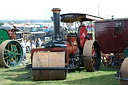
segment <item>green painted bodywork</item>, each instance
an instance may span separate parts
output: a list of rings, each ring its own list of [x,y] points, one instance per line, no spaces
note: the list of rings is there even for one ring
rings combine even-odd
[[[7,40],[11,39],[9,37],[9,35],[7,31],[8,30],[2,29],[0,29],[0,45],[3,41]]]
[[[124,56],[125,58],[128,57],[128,47],[126,48],[125,48],[124,52]]]

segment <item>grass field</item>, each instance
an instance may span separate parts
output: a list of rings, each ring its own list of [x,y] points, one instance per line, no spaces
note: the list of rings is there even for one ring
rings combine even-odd
[[[66,80],[62,80],[48,81],[33,81],[32,74],[32,70],[29,70],[24,67],[26,66],[19,66],[21,67],[13,68],[8,68],[0,67],[0,85],[120,85],[120,81],[115,79],[114,77],[114,73],[115,75],[117,70],[109,67],[101,67],[101,70],[100,71],[92,72],[87,72],[82,68],[78,70],[70,70],[68,73],[67,78]]]

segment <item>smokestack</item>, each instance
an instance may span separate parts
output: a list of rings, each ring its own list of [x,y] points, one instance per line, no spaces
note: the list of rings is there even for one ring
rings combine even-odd
[[[59,8],[54,8],[52,9],[53,15],[54,27],[55,39],[56,40],[60,40],[61,36],[60,35],[60,13],[61,9]]]

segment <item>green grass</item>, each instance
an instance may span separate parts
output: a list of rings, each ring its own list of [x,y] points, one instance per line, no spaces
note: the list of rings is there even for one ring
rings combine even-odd
[[[101,70],[100,71],[92,72],[87,72],[82,68],[78,70],[71,70],[68,72],[67,79],[65,80],[58,80],[50,81],[52,80],[46,81],[33,81],[32,74],[32,70],[29,70],[24,67],[26,66],[19,66],[21,67],[13,68],[8,68],[0,67],[0,85],[120,85],[120,81],[114,78],[114,73],[115,75],[117,70],[109,67],[101,67]]]
[[[104,68],[102,67],[100,71],[92,72],[87,72],[83,69],[77,70],[70,70],[67,76],[67,79],[65,80],[45,81],[33,81],[32,74],[32,70],[29,70],[24,67],[26,66],[22,66],[22,67],[13,68],[7,69],[9,68],[0,67],[0,85],[18,85],[16,84],[21,85],[38,85],[36,84],[41,85],[120,85],[120,84],[119,80],[114,79],[114,74],[116,74],[116,70],[112,68]]]

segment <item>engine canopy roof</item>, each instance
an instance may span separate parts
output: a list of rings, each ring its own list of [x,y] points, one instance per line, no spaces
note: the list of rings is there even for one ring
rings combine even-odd
[[[87,14],[77,13],[66,13],[68,14],[63,14],[59,15],[61,16],[61,22],[70,23],[72,23],[77,21],[81,22],[86,21],[103,21],[103,18],[91,15]]]

